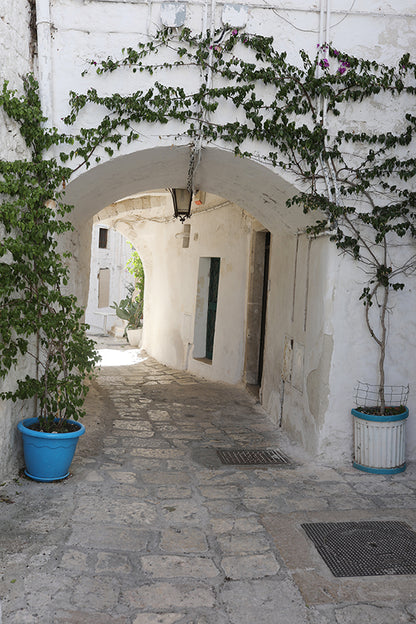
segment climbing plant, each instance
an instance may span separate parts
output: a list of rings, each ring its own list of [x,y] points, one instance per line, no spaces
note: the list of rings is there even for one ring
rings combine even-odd
[[[183,136],[189,137],[191,152],[210,142],[230,147],[236,156],[260,159],[292,176],[300,191],[287,202],[288,206],[300,205],[305,213],[317,212],[316,222],[306,230],[312,237],[326,232],[340,251],[352,256],[365,271],[366,283],[360,296],[369,332],[379,351],[378,377],[381,414],[385,409],[385,366],[388,314],[391,292],[403,290],[405,276],[415,270],[414,238],[416,233],[415,210],[416,206],[414,140],[416,119],[405,102],[413,102],[416,91],[416,66],[406,53],[394,67],[342,53],[330,44],[318,46],[315,56],[301,50],[298,64],[290,63],[286,53],[277,50],[271,38],[232,31],[195,35],[185,28],[176,39],[167,30],[150,42],[123,50],[120,59],[89,60],[96,74],[103,75],[122,70],[152,74],[155,81],[150,88],[123,95],[101,96],[94,87],[82,94],[70,93],[71,111],[65,122],[73,124],[82,110],[92,104],[104,109],[99,127],[83,129],[78,137],[78,155],[89,163],[93,157],[99,163],[98,144],[111,156],[122,144],[138,140],[142,122],[164,124],[174,119],[183,125]],[[382,104],[388,110],[395,109],[393,128],[355,122],[355,114],[366,104]],[[201,80],[193,91],[171,83],[172,68],[198,67]],[[175,60],[158,62],[158,53],[168,47],[176,53]],[[262,156],[254,147],[263,145]],[[191,174],[187,186],[193,186]]]
[[[72,208],[63,202],[62,181],[69,177],[70,170],[46,155],[49,149],[68,140],[54,129],[47,129],[44,124],[36,81],[29,75],[24,82],[24,93],[20,97],[4,83],[0,97],[0,106],[9,119],[16,122],[27,149],[27,158],[0,162],[0,224],[2,236],[0,243],[0,379],[4,380],[10,371],[15,370],[17,381],[9,380],[9,390],[0,391],[0,398],[14,400],[35,398],[34,415],[38,415],[41,431],[65,430],[67,418],[77,419],[85,413],[82,407],[87,390],[85,379],[93,370],[98,360],[92,341],[85,336],[85,326],[81,321],[84,312],[77,304],[74,296],[63,291],[69,280],[68,260],[71,254],[59,252],[58,242],[60,237],[73,228],[66,217]],[[19,368],[22,355],[34,364]]]

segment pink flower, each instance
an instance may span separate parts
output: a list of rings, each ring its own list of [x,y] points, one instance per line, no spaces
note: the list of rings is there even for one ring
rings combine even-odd
[[[320,61],[320,66],[324,69],[330,68],[329,67],[329,63],[328,59],[325,58]]]
[[[338,73],[343,74],[344,74],[349,67],[350,67],[350,63],[347,61],[342,61],[340,66],[338,69]]]
[[[232,35],[235,36],[238,34],[238,30],[236,29],[235,28],[232,32]]]

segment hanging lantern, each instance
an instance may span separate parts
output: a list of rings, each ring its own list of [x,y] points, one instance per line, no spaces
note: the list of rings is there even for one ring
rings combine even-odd
[[[181,222],[190,217],[193,193],[185,189],[169,189],[172,196],[173,203],[174,209],[174,217],[179,218]]]

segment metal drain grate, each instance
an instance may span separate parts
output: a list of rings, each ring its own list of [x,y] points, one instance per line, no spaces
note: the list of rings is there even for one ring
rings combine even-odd
[[[416,534],[405,522],[391,521],[364,521],[362,522],[314,523],[301,525],[330,569],[334,576],[340,577],[395,575],[416,574]]]
[[[246,465],[282,464],[289,465],[291,461],[282,452],[276,449],[264,449],[260,450],[240,449],[230,449],[224,450],[217,449],[217,453],[220,459],[223,464]]]

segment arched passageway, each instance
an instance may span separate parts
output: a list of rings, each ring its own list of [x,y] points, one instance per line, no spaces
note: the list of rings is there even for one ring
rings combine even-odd
[[[172,367],[184,369],[206,378],[235,384],[261,378],[261,402],[273,421],[280,424],[312,451],[317,451],[327,411],[333,340],[328,333],[326,297],[336,276],[330,261],[331,247],[325,237],[311,243],[303,233],[309,219],[297,208],[287,209],[286,200],[296,192],[294,187],[267,167],[251,161],[237,158],[230,152],[209,148],[203,150],[200,164],[195,174],[195,187],[207,193],[207,204],[194,208],[188,246],[183,245],[183,225],[173,218],[167,187],[185,187],[189,160],[189,148],[163,148],[150,149],[119,157],[95,167],[79,176],[67,186],[67,199],[74,207],[73,220],[76,230],[74,275],[78,293],[85,301],[88,284],[90,223],[95,215],[120,231],[134,244],[143,260],[146,276],[144,347],[151,356]],[[207,324],[205,312],[209,307],[209,285],[214,264],[218,271],[215,332],[210,352],[206,346]],[[267,314],[261,315],[267,294]],[[266,246],[268,272],[265,280]],[[121,214],[131,211],[129,220]]]

